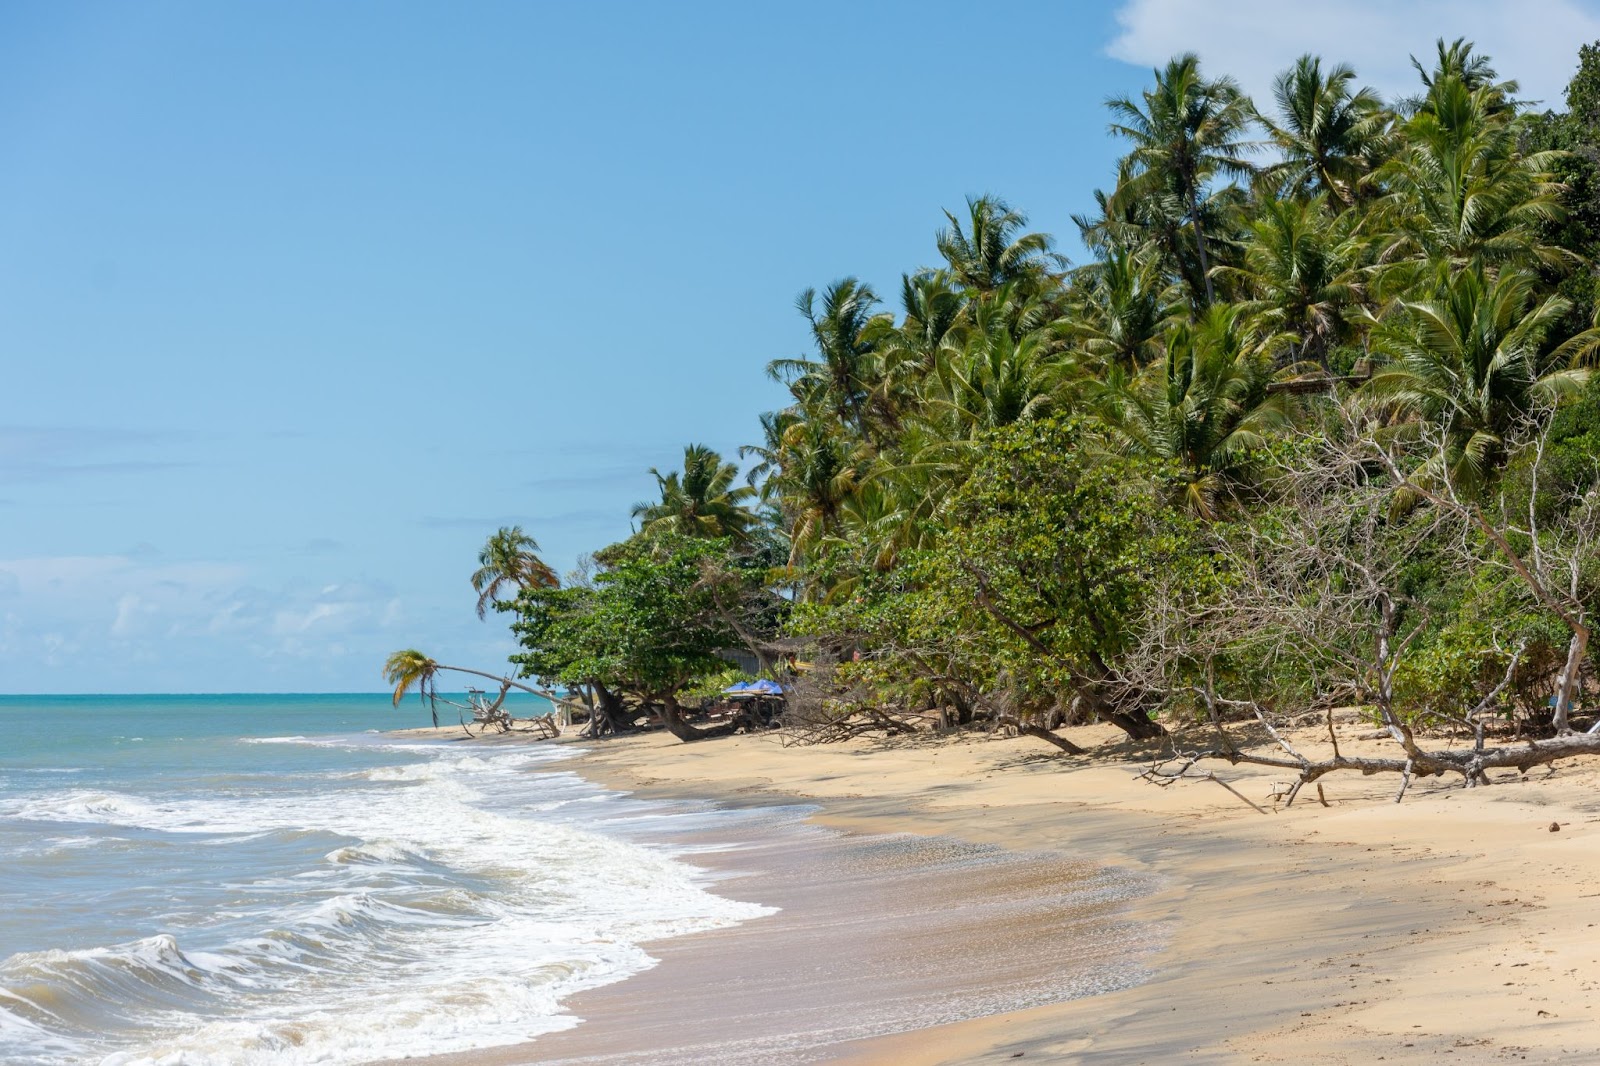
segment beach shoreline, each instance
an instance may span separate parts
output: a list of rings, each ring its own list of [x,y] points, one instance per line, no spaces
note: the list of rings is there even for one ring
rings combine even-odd
[[[1600,774],[1579,764],[1470,792],[1442,783],[1415,786],[1402,805],[1392,803],[1394,782],[1351,775],[1327,781],[1328,808],[1309,801],[1264,816],[1213,784],[1195,780],[1164,789],[1134,779],[1138,766],[1101,727],[1085,727],[1073,739],[1102,753],[1096,760],[1061,760],[1037,741],[966,733],[887,746],[865,741],[819,748],[784,747],[771,734],[684,745],[660,734],[607,740],[564,765],[603,785],[649,797],[817,804],[813,821],[863,834],[912,833],[1019,851],[1052,852],[1158,877],[1163,887],[1129,905],[1130,917],[1166,933],[1146,981],[1119,991],[831,1046],[818,1062],[946,1064],[1010,1060],[1101,1063],[1214,1062],[1404,1062],[1449,1055],[1457,1062],[1600,1060],[1600,1026],[1587,996],[1600,954],[1589,898],[1600,891],[1600,802],[1593,797]],[[671,941],[660,968],[617,985],[582,993],[569,1006],[585,1023],[534,1043],[424,1060],[434,1066],[543,1062],[582,1055],[585,1042],[626,1018],[635,981],[670,989],[675,974],[691,974],[703,935]],[[1264,806],[1276,780],[1271,772],[1241,768],[1224,773],[1230,783]]]

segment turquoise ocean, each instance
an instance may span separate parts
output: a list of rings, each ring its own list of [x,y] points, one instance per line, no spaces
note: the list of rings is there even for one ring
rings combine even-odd
[[[351,1063],[512,1043],[576,1023],[560,1006],[573,992],[623,979],[652,965],[644,942],[729,925],[771,913],[771,908],[725,899],[670,834],[651,831],[673,813],[599,788],[568,770],[571,746],[483,745],[397,738],[382,731],[429,723],[414,701],[397,713],[386,695],[187,695],[179,696],[0,696],[0,1062],[12,1066],[235,1066]],[[543,710],[529,697],[512,712],[524,717]]]

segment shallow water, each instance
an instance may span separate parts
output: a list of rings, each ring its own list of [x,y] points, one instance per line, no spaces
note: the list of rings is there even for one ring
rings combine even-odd
[[[627,826],[628,817],[650,811],[556,767],[573,749],[399,741],[367,731],[398,724],[384,696],[17,698],[0,699],[0,954],[0,1061],[9,1064],[243,1064],[346,1063],[515,1042],[573,1024],[560,1002],[577,990],[621,979],[653,964],[640,943],[759,917],[772,909],[724,899],[707,890],[704,876],[676,857],[685,849],[651,842]],[[622,818],[614,832],[596,825]]]
[[[579,747],[401,740],[378,730],[420,723],[417,707],[397,715],[385,696],[0,697],[0,1062],[10,1066],[285,1066],[357,1063],[537,1041],[541,1059],[643,1063],[816,1062],[834,1042],[1095,994],[1143,980],[1142,958],[1160,932],[1125,920],[1125,904],[1152,889],[1146,878],[1053,855],[1020,855],[931,837],[846,835],[809,823],[804,805],[724,807],[709,802],[644,800],[599,788],[570,771]],[[598,1005],[593,1023],[578,1022],[585,1003]],[[531,701],[513,713],[542,713]]]
[[[524,1061],[614,1066],[798,1066],[832,1060],[839,1043],[1103,994],[1147,980],[1146,961],[1168,932],[1162,923],[1130,918],[1128,905],[1156,889],[1155,878],[1135,868],[1109,867],[1058,853],[1013,852],[941,837],[841,833],[807,821],[810,807],[778,806],[672,820],[657,829],[676,845],[704,848],[735,838],[738,845],[699,852],[696,861],[710,869],[721,892],[779,906],[773,917],[652,946],[663,965],[623,983],[576,995],[571,1007],[589,1020],[579,1028],[539,1038]]]

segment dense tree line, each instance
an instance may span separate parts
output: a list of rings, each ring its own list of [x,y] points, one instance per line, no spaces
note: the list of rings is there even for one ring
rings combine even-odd
[[[1304,55],[1277,78],[1270,101],[1254,101],[1188,54],[1171,60],[1141,95],[1109,101],[1110,133],[1127,147],[1110,185],[1075,222],[1090,259],[1075,266],[1019,211],[995,195],[973,196],[935,232],[932,264],[903,274],[892,302],[853,276],[799,296],[813,350],[767,365],[792,402],[762,417],[745,484],[725,457],[691,445],[681,471],[656,474],[661,498],[634,508],[639,531],[560,588],[528,563],[506,562],[520,594],[495,601],[515,614],[524,674],[598,696],[601,721],[629,701],[660,706],[679,735],[678,694],[726,665],[716,651],[805,646],[827,669],[822,714],[869,706],[1040,724],[1101,719],[1144,739],[1162,734],[1162,717],[1354,704],[1373,707],[1398,740],[1422,724],[1487,722],[1504,715],[1562,731],[1598,664],[1587,630],[1600,594],[1600,564],[1590,542],[1600,511],[1600,381],[1592,380],[1600,224],[1600,45],[1584,47],[1563,111],[1537,111],[1468,42],[1455,40],[1420,62],[1415,96],[1386,102],[1349,68]],[[491,601],[492,574],[473,583]]]

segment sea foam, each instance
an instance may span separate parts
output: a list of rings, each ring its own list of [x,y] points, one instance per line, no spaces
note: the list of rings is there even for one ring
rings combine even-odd
[[[288,1066],[348,1063],[512,1043],[574,1024],[560,1005],[572,992],[622,979],[654,964],[641,943],[758,918],[772,909],[714,896],[700,873],[666,850],[606,835],[557,810],[598,792],[568,772],[527,773],[555,760],[530,748],[464,754],[454,747],[374,744],[358,739],[361,752],[404,751],[409,760],[358,770],[323,770],[312,784],[235,783],[148,795],[119,790],[67,789],[33,793],[6,813],[20,820],[95,826],[97,832],[155,834],[126,840],[185,849],[203,841],[228,872],[228,878],[183,885],[180,906],[152,891],[151,914],[167,911],[148,935],[115,944],[17,954],[0,961],[0,1062],[51,1064],[97,1061],[107,1066]],[[328,747],[330,740],[283,737],[270,742]]]

